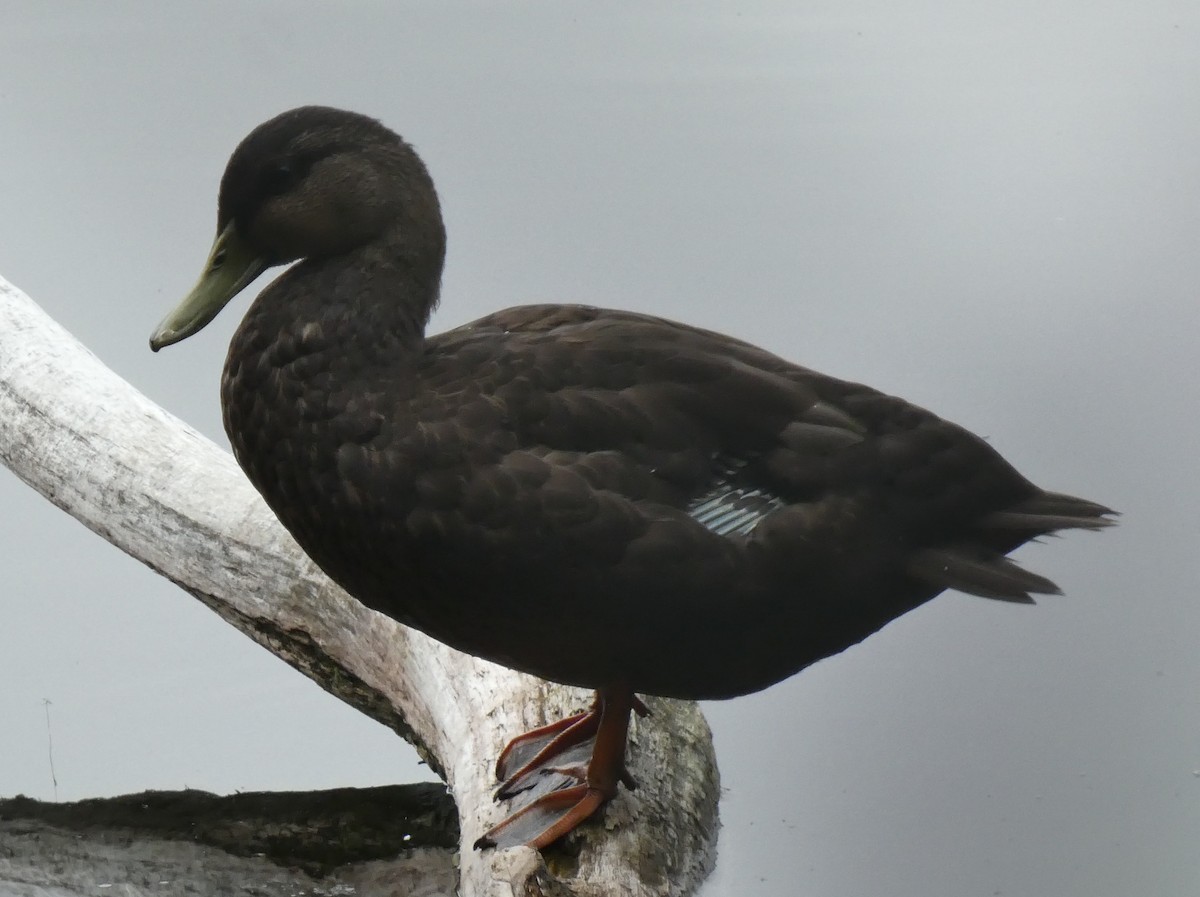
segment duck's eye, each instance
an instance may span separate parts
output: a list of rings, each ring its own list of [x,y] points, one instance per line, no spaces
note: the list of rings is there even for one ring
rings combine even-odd
[[[260,176],[260,183],[265,193],[272,196],[279,195],[288,191],[299,179],[298,172],[288,159],[280,159],[268,163],[263,169]]]

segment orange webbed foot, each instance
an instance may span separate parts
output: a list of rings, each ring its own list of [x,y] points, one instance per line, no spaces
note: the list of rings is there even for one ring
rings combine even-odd
[[[644,717],[648,712],[643,703],[628,691],[615,689],[600,690],[591,709],[519,736],[506,746],[497,763],[497,777],[504,780],[497,792],[497,799],[509,798],[536,787],[541,777],[553,774],[576,784],[560,785],[535,799],[503,820],[475,842],[475,848],[518,846],[524,844],[540,850],[565,836],[594,814],[617,794],[619,782],[631,789],[637,786],[625,767],[625,751],[630,711],[635,710]]]

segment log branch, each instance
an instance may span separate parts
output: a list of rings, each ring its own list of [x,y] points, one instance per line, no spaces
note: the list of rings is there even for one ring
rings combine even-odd
[[[579,690],[551,685],[454,651],[363,607],[331,583],[303,554],[242,475],[230,455],[140,394],[108,369],[17,289],[0,279],[0,459],[24,481],[113,544],[184,588],[226,621],[348,703],[406,737],[450,787],[460,816],[459,891],[467,897],[539,893],[687,895],[706,877],[714,858],[718,783],[708,729],[695,704],[651,699],[652,717],[632,723],[630,769],[642,788],[621,794],[608,808],[601,824],[589,825],[565,848],[547,855],[561,881],[551,876],[537,854],[525,848],[480,852],[470,846],[505,810],[492,803],[492,762],[502,744],[517,733],[586,706],[590,697]]]
[[[423,784],[314,792],[241,793],[223,798],[200,791],[154,792],[62,804],[18,798],[0,801],[0,880],[5,894],[50,887],[69,897],[91,897],[116,884],[121,894],[166,897],[203,894],[326,893],[379,893],[452,895],[457,877],[452,851],[459,837],[455,806],[441,785]]]

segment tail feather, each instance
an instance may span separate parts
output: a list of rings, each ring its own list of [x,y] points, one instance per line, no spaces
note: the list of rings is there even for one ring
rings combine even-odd
[[[910,560],[908,568],[910,574],[940,588],[950,588],[984,597],[1019,603],[1034,603],[1032,594],[1061,594],[1061,590],[1051,580],[1023,569],[1005,555],[1005,551],[1022,543],[1062,529],[1077,528],[1096,530],[1115,524],[1116,512],[1102,505],[1060,493],[1042,492],[1002,511],[994,512],[982,518],[978,524],[979,540],[925,549],[916,553]]]
[[[958,546],[923,550],[912,557],[908,569],[911,574],[941,588],[950,588],[978,596],[1011,602],[1030,604],[1035,603],[1030,594],[1062,594],[1057,585],[1048,579],[1025,570],[1005,556],[987,552],[968,546]]]
[[[994,512],[983,519],[980,524],[983,528],[1043,534],[1061,529],[1074,528],[1097,530],[1114,524],[1116,513],[1103,505],[1060,493],[1045,492],[1002,511]]]

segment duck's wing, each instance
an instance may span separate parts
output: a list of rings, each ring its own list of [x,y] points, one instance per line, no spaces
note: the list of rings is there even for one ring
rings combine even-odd
[[[781,502],[802,499],[809,490],[797,468],[771,473],[770,454],[786,446],[811,461],[862,440],[867,432],[854,418],[822,399],[810,383],[787,375],[796,369],[769,353],[721,335],[647,316],[576,306],[532,306],[506,310],[430,340],[432,350],[421,372],[425,418],[435,416],[443,403],[460,425],[474,426],[480,435],[491,434],[518,456],[530,453],[554,466],[576,467],[596,488],[610,489],[636,500],[660,501],[683,508],[760,469]]]
[[[441,351],[494,353],[490,364],[472,364],[479,402],[491,409],[493,425],[511,439],[511,450],[497,466],[498,476],[535,470],[570,516],[593,504],[597,489],[631,504],[626,510],[651,514],[668,507],[706,533],[729,538],[801,545],[818,540],[877,538],[903,547],[906,572],[932,585],[1006,600],[1030,601],[1030,593],[1058,591],[1052,582],[1018,567],[1003,555],[1028,539],[1066,527],[1096,528],[1107,525],[1108,508],[1068,496],[1043,492],[1020,475],[981,438],[905,401],[792,364],[758,347],[717,333],[648,316],[582,306],[547,305],[507,309],[444,336]]]

